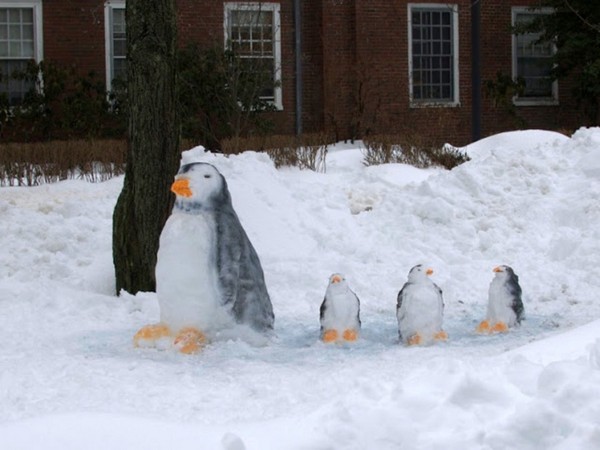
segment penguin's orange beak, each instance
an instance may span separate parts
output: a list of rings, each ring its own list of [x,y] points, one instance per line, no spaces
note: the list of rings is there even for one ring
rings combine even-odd
[[[493,272],[500,273],[498,272],[503,272],[503,270],[501,266],[498,266],[494,268],[493,271]]]
[[[432,268],[428,268],[426,271],[426,273],[428,276],[432,275],[434,271],[433,270]]]
[[[189,186],[189,179],[185,178],[182,178],[175,180],[171,187],[171,191],[180,196],[185,197],[192,197],[192,192]]]
[[[338,275],[334,275],[331,279],[331,283],[334,284],[338,283],[342,281],[342,277]]]

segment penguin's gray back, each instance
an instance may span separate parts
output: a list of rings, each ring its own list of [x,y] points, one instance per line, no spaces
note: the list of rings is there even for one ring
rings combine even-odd
[[[524,308],[522,300],[522,291],[520,286],[518,277],[510,267],[506,266],[498,266],[503,269],[495,276],[490,284],[488,308],[487,318],[495,322],[499,321],[504,322],[509,326],[518,325],[524,317]]]
[[[265,331],[273,328],[274,318],[272,304],[265,283],[263,270],[258,256],[230,203],[218,209],[216,213],[217,257],[218,277],[225,305],[231,305],[232,311],[238,323],[246,324],[259,331]]]
[[[516,315],[516,320],[519,324],[523,318],[524,312],[524,308],[522,300],[522,290],[520,286],[518,277],[510,267],[507,271],[508,277],[506,283],[506,288],[513,300],[511,306]]]

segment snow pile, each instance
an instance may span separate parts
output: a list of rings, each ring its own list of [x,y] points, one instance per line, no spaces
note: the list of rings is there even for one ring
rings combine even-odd
[[[267,156],[250,152],[230,158],[195,150],[185,156],[213,163],[227,179],[236,211],[260,257],[274,308],[276,340],[264,347],[236,340],[217,341],[193,357],[150,349],[133,349],[132,336],[141,326],[158,320],[158,305],[153,292],[115,297],[111,250],[112,214],[123,178],[99,184],[71,181],[32,188],[0,188],[0,336],[5,344],[0,351],[0,449],[150,448],[213,449],[415,449],[456,448],[583,449],[600,447],[600,226],[600,129],[581,129],[571,137],[535,130],[496,135],[463,148],[473,159],[449,172],[439,169],[420,170],[398,164],[364,168],[360,149],[341,145],[329,152],[326,173],[274,168]],[[394,302],[410,268],[419,262],[435,268],[432,278],[444,291],[446,343],[410,349],[398,344]],[[330,274],[342,272],[361,300],[362,333],[356,344],[326,345],[320,342],[318,312]],[[473,331],[484,315],[493,266],[510,264],[521,280],[526,319],[520,328],[505,335],[479,336]]]

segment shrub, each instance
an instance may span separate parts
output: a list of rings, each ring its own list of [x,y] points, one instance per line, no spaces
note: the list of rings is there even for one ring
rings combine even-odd
[[[267,153],[277,168],[284,166],[292,166],[324,173],[326,169],[326,159],[328,148],[334,141],[333,137],[325,133],[317,133],[313,134],[304,134],[299,136],[279,135],[264,136],[258,137],[225,139],[220,143],[224,154],[236,154],[246,150],[263,151]]]
[[[183,136],[201,141],[207,148],[218,150],[223,139],[251,135],[263,135],[272,130],[273,124],[265,112],[274,110],[274,106],[259,96],[267,80],[265,71],[258,68],[249,66],[252,60],[240,58],[231,50],[223,49],[220,45],[203,50],[194,43],[179,51],[179,96],[182,116]]]
[[[79,139],[90,139],[102,137],[123,137],[126,129],[125,116],[113,111],[109,102],[104,83],[92,72],[84,76],[78,74],[74,68],[65,68],[50,62],[35,63],[31,61],[23,71],[12,73],[11,77],[25,82],[32,87],[26,94],[21,104],[9,106],[5,96],[2,100],[2,109],[3,113],[0,117],[0,131],[4,141],[18,142],[52,140]]]
[[[435,147],[427,144],[422,138],[393,135],[376,135],[364,140],[363,158],[363,163],[368,166],[389,163],[402,163],[411,165],[420,168],[424,168],[432,166],[439,166],[450,169],[469,160],[468,156],[454,147],[447,145],[440,147]]]
[[[26,142],[73,139],[122,138],[126,135],[128,110],[127,86],[124,80],[113,80],[113,91],[108,93],[103,81],[93,72],[81,76],[74,67],[66,67],[47,61],[36,63],[32,60],[24,70],[9,74],[0,74],[0,80],[7,77],[22,81],[31,87],[19,105],[10,105],[6,95],[0,95],[0,135],[5,142]],[[218,150],[221,139],[251,135],[265,135],[273,130],[273,122],[266,112],[274,111],[274,105],[260,97],[266,84],[271,83],[271,74],[257,66],[256,60],[240,58],[233,51],[217,46],[201,48],[193,44],[179,50],[178,59],[179,82],[177,88],[182,121],[182,133],[184,137],[200,142],[208,148]]]
[[[78,139],[68,141],[55,141],[39,143],[12,143],[0,145],[0,186],[33,186],[68,179],[82,179],[93,182],[103,181],[124,173],[126,148],[126,142],[122,140],[83,141]]]

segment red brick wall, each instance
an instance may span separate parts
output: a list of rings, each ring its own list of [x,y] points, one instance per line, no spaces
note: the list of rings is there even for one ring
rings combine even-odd
[[[345,138],[350,136],[352,131],[352,115],[355,80],[355,60],[356,50],[354,34],[355,21],[354,8],[354,0],[322,0],[322,16],[321,33],[323,57],[323,84],[324,88],[323,101],[323,110],[324,126],[326,130],[335,132],[338,138]]]
[[[100,78],[104,80],[105,68],[104,11],[103,3],[96,0],[80,0],[76,2],[63,0],[43,3],[43,31],[44,59],[60,63],[62,65],[75,67],[83,73],[94,71]]]
[[[492,2],[482,2],[482,40],[481,44],[482,52],[482,79],[487,80],[494,80],[498,72],[511,75],[512,71],[512,36],[510,32],[510,28],[512,21],[512,7],[525,7],[539,4],[538,0],[499,0]],[[576,106],[570,93],[573,86],[569,80],[560,80],[559,85],[559,104],[555,106],[517,106],[515,111],[519,118],[523,120],[525,128],[556,129],[574,129],[587,121]],[[504,108],[492,106],[492,100],[484,96],[482,118],[483,135],[490,135],[499,132],[514,129],[520,125]]]
[[[302,26],[302,61],[303,93],[302,99],[303,107],[302,121],[304,132],[318,132],[323,130],[325,125],[324,106],[324,79],[323,75],[324,53],[322,26],[323,22],[323,9],[321,5],[321,0],[301,0]]]
[[[460,105],[455,107],[431,107],[413,108],[409,104],[408,69],[408,1],[372,0],[302,0],[303,127],[306,132],[327,130],[334,131],[340,140],[369,133],[405,133],[420,134],[430,139],[460,145],[468,143],[471,137],[471,69],[470,0],[456,0],[459,12],[459,55]],[[44,59],[75,66],[84,73],[94,70],[102,77],[105,73],[104,36],[104,2],[97,0],[57,0],[44,3]],[[535,5],[538,0],[490,0],[481,2],[482,10],[482,80],[494,79],[497,72],[512,73],[511,6]],[[203,45],[223,45],[224,2],[220,0],[177,0],[180,45],[194,40]],[[293,0],[280,0],[283,111],[272,113],[277,133],[293,133],[295,129],[295,72]],[[560,105],[554,106],[517,107],[517,112],[530,128],[572,128],[585,123],[569,95],[571,86],[561,81],[559,88]],[[484,97],[482,101],[482,135],[486,135],[516,128],[516,123],[504,109],[493,106],[491,100]],[[429,3],[421,0],[414,0],[409,3]]]

